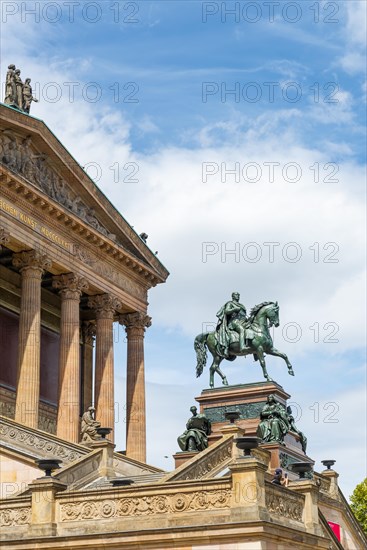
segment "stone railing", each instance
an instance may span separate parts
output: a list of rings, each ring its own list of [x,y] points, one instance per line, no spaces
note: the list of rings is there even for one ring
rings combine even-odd
[[[270,515],[279,518],[285,518],[302,523],[303,521],[303,512],[305,504],[305,497],[301,494],[297,494],[286,488],[276,486],[273,484],[266,482],[265,487],[265,501],[266,507]]]
[[[50,457],[59,458],[66,465],[89,453],[90,450],[80,445],[66,442],[50,434],[42,434],[37,430],[22,425],[8,418],[0,417],[0,438],[3,445],[24,453],[31,457],[44,458]]]
[[[79,458],[79,459],[57,472],[57,479],[67,485],[69,490],[73,490],[83,486],[87,483],[95,478],[101,463],[102,457],[102,451],[96,450],[88,454]]]
[[[15,500],[10,499],[0,504],[0,531],[7,528],[11,528],[30,525],[31,521],[31,497],[25,498],[18,498]]]
[[[201,483],[196,489],[192,485],[188,486],[173,487],[161,486],[130,489],[116,489],[111,494],[111,490],[85,492],[81,494],[58,494],[56,502],[56,516],[57,522],[62,524],[89,520],[94,521],[100,519],[137,518],[141,516],[160,516],[165,521],[165,514],[174,514],[178,515],[188,512],[200,512],[214,510],[225,510],[230,508],[231,486],[229,480],[217,481],[205,484]],[[198,522],[202,521],[198,515]]]
[[[161,481],[179,481],[200,479],[204,479],[208,477],[214,477],[220,470],[225,468],[228,465],[232,458],[233,435],[227,435],[211,446],[181,466],[176,470],[164,477]]]

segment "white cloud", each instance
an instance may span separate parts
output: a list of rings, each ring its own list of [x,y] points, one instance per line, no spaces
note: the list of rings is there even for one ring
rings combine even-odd
[[[365,2],[357,0],[349,0],[345,4],[347,19],[347,23],[345,27],[346,54],[341,57],[339,61],[342,67],[347,73],[352,74],[365,73],[366,69],[366,47],[367,25],[367,12]]]

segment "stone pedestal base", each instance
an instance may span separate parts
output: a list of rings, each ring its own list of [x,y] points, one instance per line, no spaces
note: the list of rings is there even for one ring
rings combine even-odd
[[[284,472],[287,472],[289,479],[294,480],[299,479],[298,474],[294,474],[289,467],[292,462],[314,462],[311,458],[304,454],[301,448],[299,450],[290,445],[282,445],[278,443],[270,443],[268,444],[262,444],[260,448],[271,452],[271,457],[269,465],[269,471],[274,472],[276,468],[282,468]],[[288,434],[290,440],[292,434]]]
[[[227,386],[211,389],[206,389],[202,391],[201,395],[196,398],[200,405],[200,412],[205,414],[210,420],[212,424],[212,430],[211,443],[218,438],[216,436],[221,435],[221,428],[228,423],[224,416],[226,411],[235,410],[240,413],[240,418],[236,423],[241,429],[245,430],[246,434],[250,436],[255,435],[260,417],[260,413],[266,402],[268,395],[273,394],[279,402],[286,406],[286,400],[291,397],[281,386],[274,382],[259,382],[250,384]]]
[[[179,452],[173,455],[173,457],[175,461],[175,469],[176,469],[184,463],[186,462],[198,454],[198,452],[188,452],[184,451],[186,452]]]
[[[212,434],[207,438],[210,446],[221,438],[223,429],[231,424],[225,419],[225,412],[235,410],[241,415],[234,425],[243,431],[246,436],[256,436],[258,425],[260,421],[260,414],[270,394],[274,395],[277,401],[286,407],[290,395],[279,385],[275,382],[259,382],[249,384],[229,386],[203,390],[200,396],[196,398],[200,405],[200,412],[205,414],[212,424]],[[284,438],[284,445],[277,443],[271,443],[260,446],[271,453],[271,457],[268,470],[273,473],[275,469],[279,467],[288,472],[289,479],[298,479],[298,475],[293,474],[288,468],[292,462],[314,462],[303,453],[299,435],[290,431]]]

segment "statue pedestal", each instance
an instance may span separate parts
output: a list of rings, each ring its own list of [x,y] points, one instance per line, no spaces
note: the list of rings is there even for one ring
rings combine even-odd
[[[250,384],[227,386],[204,390],[196,399],[200,405],[200,412],[205,414],[212,424],[212,433],[208,438],[209,446],[222,437],[222,429],[226,426],[231,426],[225,418],[225,411],[237,411],[241,415],[234,425],[245,432],[245,436],[256,436],[257,430],[260,420],[260,414],[270,394],[274,395],[277,401],[286,407],[290,395],[279,385],[275,382],[259,382]],[[303,452],[298,433],[290,431],[284,438],[284,445],[276,442],[264,444],[260,447],[272,453],[268,469],[272,472],[279,467],[288,472],[289,479],[295,479],[299,476],[293,474],[288,468],[289,464],[293,462],[314,462]],[[303,427],[296,426],[300,429]]]
[[[221,436],[221,428],[229,423],[224,416],[226,411],[234,410],[240,412],[240,419],[235,423],[249,436],[255,436],[260,419],[260,413],[266,402],[268,395],[273,394],[280,403],[286,406],[286,402],[290,395],[284,391],[282,387],[275,382],[260,382],[249,384],[226,386],[210,389],[204,389],[200,395],[196,399],[200,405],[200,412],[205,414],[212,424],[212,434],[209,438],[211,443],[216,440]]]
[[[177,453],[173,455],[173,457],[175,461],[175,469],[176,469],[184,463],[186,462],[198,454],[197,450],[193,452],[183,451],[185,452],[177,452]]]

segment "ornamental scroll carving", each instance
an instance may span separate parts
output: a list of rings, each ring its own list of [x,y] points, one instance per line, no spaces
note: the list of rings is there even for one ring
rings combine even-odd
[[[19,253],[13,254],[12,261],[13,265],[21,271],[32,270],[38,271],[41,276],[44,271],[50,269],[52,264],[51,260],[47,256],[47,255],[37,250],[31,250],[29,251],[23,251]]]
[[[88,307],[95,310],[97,318],[106,318],[113,319],[115,312],[121,308],[122,304],[120,300],[116,297],[110,294],[103,294],[99,295],[91,296],[88,300]]]
[[[25,525],[30,524],[31,520],[31,507],[14,508],[10,508],[0,509],[0,527],[7,527]]]
[[[51,162],[46,154],[35,152],[32,146],[32,141],[30,135],[21,140],[17,137],[9,130],[3,130],[0,136],[0,163],[5,166],[13,172],[21,175],[57,202],[72,212],[100,233],[116,242],[116,235],[108,231],[99,221],[96,216],[94,209],[87,206],[80,197],[73,192],[67,184],[65,180],[56,173],[51,167]]]
[[[144,313],[138,312],[131,313],[120,315],[119,320],[120,323],[125,326],[125,330],[127,334],[129,340],[136,339],[140,339],[144,338],[145,329],[151,326],[152,322],[151,317],[150,317]]]
[[[63,274],[53,277],[52,286],[59,290],[59,294],[65,299],[70,299],[79,300],[82,293],[89,289],[89,285],[86,279],[77,275],[73,273],[66,273],[68,274]]]
[[[128,497],[116,499],[107,499],[100,501],[84,501],[62,504],[61,507],[61,522],[71,521],[105,519],[112,518],[121,518],[131,516],[145,516],[172,513],[179,513],[191,511],[199,511],[221,509],[229,508],[231,490],[226,488],[208,491],[198,491],[190,493],[177,493],[169,495],[165,494],[160,495],[148,496]]]
[[[280,517],[284,517],[295,521],[302,522],[302,517],[304,505],[304,497],[301,495],[295,495],[287,491],[287,494],[283,494],[283,491],[277,491],[267,485],[265,495],[266,507],[270,513]]]
[[[62,459],[64,466],[74,461],[88,453],[88,451],[79,451],[66,445],[61,444],[50,439],[45,436],[36,435],[32,432],[27,430],[27,428],[19,428],[6,423],[5,419],[1,419],[0,424],[0,438],[5,444],[9,443],[29,452],[31,455],[35,455],[39,457],[48,457],[51,455],[56,458]]]

